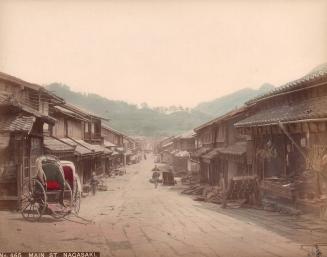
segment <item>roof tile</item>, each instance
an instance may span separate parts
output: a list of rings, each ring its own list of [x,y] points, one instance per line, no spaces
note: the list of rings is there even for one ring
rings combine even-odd
[[[17,132],[17,131],[29,133],[32,129],[33,125],[35,121],[35,117],[31,116],[26,116],[20,115],[18,116],[9,116],[1,117],[0,124],[0,131],[5,132]]]
[[[44,145],[46,149],[52,152],[58,152],[65,151],[65,152],[69,151],[73,152],[75,147],[73,147],[64,142],[53,137],[45,136],[44,139]]]
[[[318,97],[307,100],[298,103],[293,105],[287,104],[277,106],[259,111],[253,115],[246,118],[236,123],[235,126],[241,127],[266,125],[269,124],[276,124],[279,122],[287,122],[291,121],[311,119],[320,118],[327,118],[327,97]]]

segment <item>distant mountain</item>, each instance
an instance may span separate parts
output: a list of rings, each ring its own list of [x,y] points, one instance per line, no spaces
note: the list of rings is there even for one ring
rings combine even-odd
[[[176,106],[151,108],[145,103],[139,107],[134,104],[130,104],[123,101],[116,101],[105,98],[96,94],[88,94],[71,91],[68,86],[58,83],[53,83],[47,86],[47,89],[55,93],[70,103],[79,106],[103,117],[110,119],[110,125],[116,129],[131,135],[154,136],[166,136],[177,135],[194,128],[241,105],[248,100],[254,97],[264,93],[274,88],[274,86],[267,84],[262,85],[258,90],[247,88],[238,91],[227,96],[221,97],[209,102],[201,103],[193,109],[185,109]]]
[[[271,90],[275,88],[274,86],[268,83],[265,83],[258,89],[245,88],[225,96],[216,99],[208,102],[204,102],[197,105],[194,110],[213,116],[218,116],[223,114],[231,110],[241,106],[247,101],[259,95],[266,93]]]
[[[167,108],[149,108],[146,104],[142,104],[142,107],[122,101],[116,101],[105,98],[96,94],[88,94],[71,91],[68,86],[58,83],[53,83],[47,86],[47,89],[55,93],[70,103],[79,106],[103,117],[110,119],[110,125],[116,129],[131,135],[156,136],[167,136],[179,134],[191,129],[211,119],[211,115],[205,114],[198,111],[174,107],[169,109],[176,111],[167,111]]]

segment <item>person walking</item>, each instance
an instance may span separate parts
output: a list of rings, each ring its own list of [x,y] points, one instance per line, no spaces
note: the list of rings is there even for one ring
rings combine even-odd
[[[160,174],[159,169],[156,164],[155,166],[152,170],[153,172],[152,177],[153,183],[154,181],[155,188],[157,188],[159,180]]]

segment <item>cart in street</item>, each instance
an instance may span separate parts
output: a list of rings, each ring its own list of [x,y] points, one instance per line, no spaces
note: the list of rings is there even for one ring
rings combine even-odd
[[[21,199],[21,213],[25,220],[32,221],[39,221],[43,215],[47,214],[58,219],[62,218],[72,213],[78,214],[80,209],[81,193],[81,184],[73,163],[69,161],[61,161],[54,156],[47,155],[38,157],[36,162],[38,165],[38,175],[35,177],[27,181],[23,185],[23,193]]]

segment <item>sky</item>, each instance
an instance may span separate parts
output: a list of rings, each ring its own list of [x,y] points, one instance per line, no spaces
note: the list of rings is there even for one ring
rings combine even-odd
[[[193,107],[200,102],[208,101],[246,87],[257,88],[265,82],[278,86],[304,75],[318,65],[327,61],[327,1],[317,0],[229,0],[111,0],[47,0],[1,0],[0,5],[0,70],[28,81],[44,85],[53,82],[62,82],[75,91],[93,93],[115,100],[122,100],[138,104],[146,102],[151,106],[181,105],[185,107]]]

